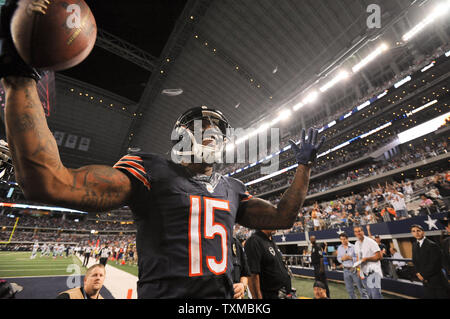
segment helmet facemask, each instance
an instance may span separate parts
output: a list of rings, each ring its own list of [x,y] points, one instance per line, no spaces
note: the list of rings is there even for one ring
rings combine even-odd
[[[175,133],[176,138],[182,141],[182,149],[178,151],[176,146],[172,150],[172,158],[181,156],[185,158],[179,162],[202,163],[212,164],[215,163],[222,163],[222,156],[225,148],[225,144],[229,141],[229,137],[227,135],[229,126],[228,122],[224,121],[216,116],[214,112],[203,112],[206,113],[211,113],[199,118],[195,118],[177,122]]]

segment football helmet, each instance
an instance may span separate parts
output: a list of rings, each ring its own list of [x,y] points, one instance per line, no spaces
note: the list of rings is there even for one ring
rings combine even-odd
[[[221,112],[215,109],[210,108],[206,106],[202,106],[189,109],[180,116],[175,123],[172,133],[172,139],[174,146],[171,153],[176,156],[188,156],[193,157],[195,163],[207,163],[211,164],[215,162],[220,162],[221,157],[227,142],[231,140],[229,134],[231,134],[231,126],[229,122]],[[180,149],[175,145],[184,146]],[[188,140],[183,139],[188,138]]]

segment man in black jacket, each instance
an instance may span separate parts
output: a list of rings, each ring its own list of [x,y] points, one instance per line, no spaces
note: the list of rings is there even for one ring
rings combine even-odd
[[[234,299],[243,299],[248,286],[248,279],[251,275],[248,263],[246,254],[239,239],[233,235],[232,252],[233,267],[232,278],[233,276]]]
[[[450,278],[450,228],[449,219],[450,218],[446,217],[444,219],[440,219],[439,221],[445,228],[446,236],[447,237],[442,240],[443,260],[443,266],[446,271],[447,277]],[[447,214],[450,215],[450,213]]]
[[[423,228],[419,225],[411,225],[411,232],[416,241],[413,245],[413,261],[415,268],[417,277],[422,281],[424,288],[424,299],[449,299],[448,290],[448,283],[442,270],[442,253],[438,245],[432,241],[426,238]]]
[[[252,295],[252,299],[291,299],[295,295],[292,289],[291,276],[289,271],[283,260],[282,254],[273,240],[272,235],[276,232],[271,230],[261,230],[256,232],[245,242],[245,252],[247,256],[251,275],[249,279],[249,287]]]
[[[311,249],[311,262],[313,266],[314,270],[314,272],[315,280],[320,282],[324,284],[326,288],[327,297],[330,298],[330,292],[328,286],[327,278],[326,276],[324,262],[323,253],[324,249],[321,245],[317,244],[315,236],[310,236],[310,241],[312,246]]]

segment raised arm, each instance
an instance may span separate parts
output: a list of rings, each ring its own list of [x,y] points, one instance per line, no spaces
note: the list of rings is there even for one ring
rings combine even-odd
[[[297,161],[299,165],[295,174],[293,182],[283,195],[277,207],[273,205],[269,202],[258,198],[252,198],[246,202],[244,212],[239,218],[238,223],[246,227],[257,229],[288,229],[292,227],[299,211],[303,204],[307,194],[312,164],[315,160],[319,149],[324,141],[324,136],[319,143],[317,143],[318,135],[318,131],[310,129],[308,133],[308,139],[305,139],[305,131],[303,128],[300,147],[295,144],[292,140],[290,142]]]
[[[17,181],[28,199],[45,203],[89,211],[102,211],[120,207],[126,204],[131,194],[131,182],[125,174],[111,167],[94,165],[75,169],[68,169],[62,164],[55,139],[48,127],[43,109],[37,93],[36,83],[32,78],[12,77],[3,78],[2,83],[6,92],[6,103],[5,114],[7,138],[11,153]]]
[[[242,217],[238,222],[243,226],[256,229],[287,229],[292,227],[299,211],[302,206],[307,194],[311,169],[308,167],[303,165],[299,165],[293,181],[289,188],[286,190],[277,206],[272,205],[271,203],[265,200],[257,198],[253,198],[248,201],[246,205],[245,212]]]

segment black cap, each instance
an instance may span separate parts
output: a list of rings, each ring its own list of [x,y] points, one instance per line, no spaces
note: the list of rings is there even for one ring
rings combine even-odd
[[[373,236],[376,238],[380,238],[380,236],[378,235]]]
[[[442,219],[438,219],[438,220],[444,227],[448,226],[449,220],[449,218],[450,212],[448,212],[446,217],[445,217]]]
[[[412,228],[418,228],[422,230],[423,232],[424,230],[422,226],[417,224],[413,224],[412,226],[411,224],[410,230],[412,230]]]
[[[319,288],[327,290],[326,289],[326,287],[324,283],[320,281],[315,281],[313,287],[313,288],[317,288],[315,287]]]

